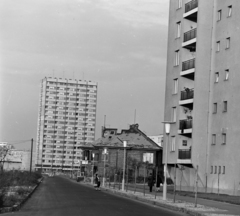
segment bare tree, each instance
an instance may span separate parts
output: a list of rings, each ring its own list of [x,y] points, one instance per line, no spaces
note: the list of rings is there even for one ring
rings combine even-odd
[[[8,146],[0,146],[0,172],[4,171],[3,170],[4,164],[6,161],[6,156],[9,154],[10,150],[10,149],[6,147]]]

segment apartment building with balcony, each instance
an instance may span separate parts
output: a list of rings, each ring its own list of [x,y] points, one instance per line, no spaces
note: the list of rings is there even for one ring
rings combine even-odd
[[[44,78],[41,83],[38,122],[38,127],[36,143],[36,169],[46,171],[65,171],[78,170],[80,165],[80,161],[85,160],[84,151],[89,148],[89,144],[95,140],[96,111],[97,105],[97,83],[89,81],[70,79],[53,78]]]
[[[240,1],[236,0],[215,0],[211,1],[197,0],[170,0],[169,19],[168,48],[166,78],[165,107],[164,120],[172,122],[169,138],[168,155],[168,170],[173,179],[174,173],[174,167],[177,163],[176,181],[177,187],[186,190],[194,190],[198,179],[198,190],[216,193],[226,193],[236,195],[240,195],[240,146],[239,142],[240,138],[240,115],[238,109],[240,102],[240,95],[238,91],[240,84],[240,63],[239,59],[240,55],[240,45],[239,41],[240,27]],[[164,148],[166,147],[167,141],[166,133],[164,136]],[[164,155],[163,162],[165,162],[166,155]]]

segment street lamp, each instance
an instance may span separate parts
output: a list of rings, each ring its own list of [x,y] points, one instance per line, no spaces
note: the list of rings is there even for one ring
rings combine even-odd
[[[92,153],[93,160],[92,165],[92,183],[93,185],[94,175],[94,161],[95,153]]]
[[[125,173],[126,159],[126,153],[127,141],[123,141],[124,152],[123,167],[123,171],[122,186],[122,191],[124,191],[125,181]]]
[[[165,158],[164,173],[164,178],[163,193],[163,200],[166,200],[167,198],[167,170],[168,154],[168,149],[169,141],[170,127],[172,123],[173,122],[169,122],[165,121],[166,122],[161,122],[165,124],[165,132],[167,136],[167,142],[165,144],[166,148],[165,149]]]
[[[105,187],[105,166],[106,160],[107,148],[104,148],[104,153],[103,151],[104,157],[104,164],[103,177],[103,187]]]

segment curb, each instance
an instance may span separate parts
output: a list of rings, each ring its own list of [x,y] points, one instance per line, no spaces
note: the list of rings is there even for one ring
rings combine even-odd
[[[189,210],[185,208],[181,207],[180,207],[169,205],[166,203],[161,203],[156,201],[150,200],[149,200],[146,198],[135,196],[137,195],[123,193],[118,191],[113,190],[106,188],[104,188],[105,191],[120,195],[124,197],[125,197],[129,198],[134,199],[141,202],[150,204],[161,207],[166,208],[169,210],[171,210],[186,213],[193,216],[205,216],[205,214]]]
[[[0,209],[0,214],[10,212],[18,211],[22,206],[31,196],[35,191],[40,184],[43,180],[43,176],[39,181],[37,185],[35,185],[33,189],[18,205],[14,205],[13,207],[7,207]]]
[[[167,203],[162,203],[157,201],[146,199],[148,198],[140,197],[138,196],[133,194],[123,193],[122,192],[117,190],[111,189],[105,187],[101,187],[102,191],[115,194],[119,196],[120,196],[132,199],[139,201],[143,203],[145,203],[160,207],[165,208],[169,210],[185,213],[192,216],[206,216],[206,214],[202,212],[201,213],[199,212],[193,211],[183,207],[174,206]],[[81,184],[87,186],[87,187],[91,187],[91,185],[89,183],[85,182],[81,182]]]

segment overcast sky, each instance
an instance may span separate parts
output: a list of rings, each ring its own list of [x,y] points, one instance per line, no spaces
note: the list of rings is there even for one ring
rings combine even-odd
[[[40,81],[45,77],[52,77],[90,80],[98,83],[98,93],[96,138],[99,138],[104,121],[104,115],[106,115],[106,126],[122,129],[127,129],[134,121],[134,113],[136,108],[136,123],[140,124],[140,129],[148,135],[157,135],[162,133],[162,120],[163,122],[167,39],[168,12],[169,0],[0,0],[0,141],[7,141],[11,143],[17,143],[24,140],[36,139],[39,97],[40,89]],[[28,148],[29,143],[15,145],[21,148]]]

